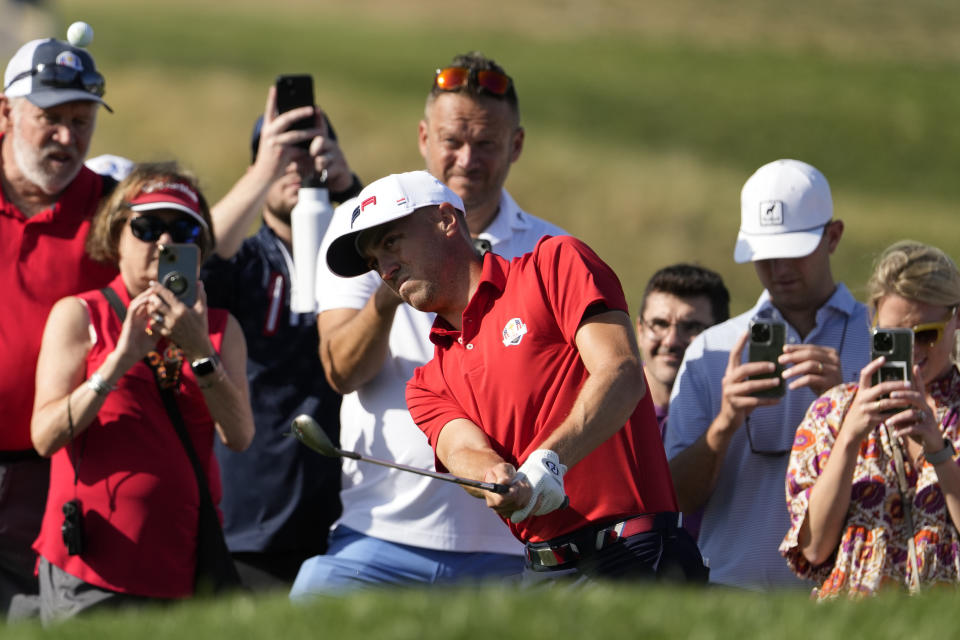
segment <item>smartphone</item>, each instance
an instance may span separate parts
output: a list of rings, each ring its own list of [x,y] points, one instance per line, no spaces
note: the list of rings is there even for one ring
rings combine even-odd
[[[191,308],[195,303],[197,298],[197,279],[199,260],[199,246],[189,243],[182,244],[161,245],[160,250],[157,281],[170,290],[185,304]]]
[[[314,98],[312,76],[304,74],[297,75],[279,75],[276,80],[277,108],[279,113],[284,113],[298,107],[315,105]],[[307,129],[313,127],[315,121],[312,116],[295,121],[289,129]],[[311,141],[307,140],[296,144],[299,148],[308,149]]]
[[[872,379],[872,386],[887,381],[909,381],[912,377],[912,359],[914,336],[912,329],[906,328],[895,328],[887,329],[877,328],[872,331],[871,344],[871,360],[884,356],[885,361],[878,371],[874,372]],[[886,409],[883,413],[896,413],[903,410],[903,408]],[[880,398],[889,398],[888,393]]]
[[[776,378],[779,382],[778,386],[753,393],[758,397],[781,397],[785,394],[786,386],[781,375],[784,369],[783,365],[778,362],[778,358],[782,354],[785,341],[786,331],[785,324],[781,322],[764,320],[753,320],[750,325],[749,333],[748,358],[750,362],[758,362],[763,361],[772,362],[775,366],[775,370],[770,373],[752,376],[748,379],[754,380],[770,378]]]

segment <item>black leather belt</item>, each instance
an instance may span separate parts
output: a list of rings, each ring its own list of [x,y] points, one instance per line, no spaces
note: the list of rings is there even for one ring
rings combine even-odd
[[[668,531],[682,526],[682,514],[675,512],[662,512],[654,514],[643,514],[612,523],[588,526],[569,534],[545,542],[525,544],[525,551],[529,565],[535,570],[553,570],[560,569],[626,538],[651,531]]]

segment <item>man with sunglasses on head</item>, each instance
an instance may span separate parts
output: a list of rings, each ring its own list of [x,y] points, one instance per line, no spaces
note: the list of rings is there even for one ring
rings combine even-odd
[[[359,193],[360,182],[350,169],[326,117],[318,108],[308,106],[277,114],[275,87],[270,88],[264,114],[255,122],[251,143],[253,163],[225,197],[212,208],[217,245],[215,254],[204,266],[202,273],[210,305],[227,309],[238,319],[247,341],[249,386],[256,428],[253,444],[241,454],[217,443],[215,447],[223,482],[223,497],[220,504],[227,543],[244,583],[253,590],[289,589],[303,560],[326,550],[326,532],[340,513],[340,461],[318,455],[287,435],[293,418],[303,413],[313,416],[336,442],[338,436],[340,396],[328,386],[317,356],[316,314],[291,311],[290,298],[296,275],[291,253],[292,238],[291,217],[304,176],[325,172],[332,201],[341,202]],[[302,118],[313,118],[314,127],[293,130],[290,126]],[[259,215],[263,223],[254,235],[245,237]]]
[[[826,390],[843,381],[855,380],[869,360],[869,321],[866,307],[855,300],[844,284],[835,282],[829,263],[845,229],[842,221],[834,219],[831,190],[820,170],[797,160],[778,160],[761,167],[746,182],[741,193],[741,225],[734,254],[736,263],[752,262],[764,290],[753,309],[701,332],[687,349],[672,391],[665,446],[680,506],[685,513],[704,508],[698,543],[710,566],[710,582],[742,588],[810,587],[797,579],[780,556],[778,547],[790,523],[784,499],[784,479],[795,432],[810,404]],[[750,378],[776,371],[773,362],[745,362],[745,351],[753,319],[785,323],[786,342],[778,361],[784,368],[781,377]],[[783,397],[755,395],[785,384]]]
[[[451,484],[344,459],[343,514],[331,534],[329,554],[310,559],[302,566],[290,597],[297,598],[375,584],[447,583],[459,580],[498,577],[522,572],[522,547],[485,505]],[[341,441],[343,448],[417,467],[433,468],[433,451],[408,413],[404,396],[407,379],[434,353],[429,337],[433,316],[409,307],[372,272],[350,279],[333,276],[322,259],[318,271],[320,354],[329,382],[344,395],[341,413]],[[455,57],[449,66],[437,70],[418,129],[419,147],[428,171],[463,199],[470,234],[479,250],[490,250],[509,258],[530,251],[542,235],[566,235],[562,230],[521,210],[503,187],[511,166],[519,157],[524,143],[515,84],[499,65],[477,52]],[[346,203],[335,212],[329,238],[335,225],[348,223],[358,203]]]
[[[104,82],[89,52],[52,38],[25,43],[14,55],[6,67],[0,102],[0,286],[4,310],[0,319],[0,359],[4,364],[0,378],[0,409],[3,413],[3,425],[0,429],[0,609],[5,615],[15,594],[35,594],[38,588],[34,572],[36,555],[30,547],[39,531],[49,480],[49,461],[40,457],[32,447],[30,433],[36,365],[44,323],[53,304],[62,297],[106,285],[116,274],[116,268],[95,262],[85,255],[84,246],[92,217],[102,199],[116,182],[102,177],[82,165],[93,134],[100,105],[110,110],[103,100]],[[17,603],[27,605],[29,597]]]

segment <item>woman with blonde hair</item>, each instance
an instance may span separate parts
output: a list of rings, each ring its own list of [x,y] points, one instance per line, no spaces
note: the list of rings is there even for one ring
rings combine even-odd
[[[52,456],[50,489],[40,535],[34,545],[39,557],[41,616],[44,621],[70,616],[94,606],[186,597],[193,595],[203,522],[215,521],[220,494],[219,472],[213,453],[214,433],[231,449],[244,450],[255,433],[247,390],[245,341],[237,321],[225,311],[207,308],[202,283],[196,284],[197,300],[190,307],[158,282],[158,262],[166,244],[197,245],[201,257],[213,250],[210,212],[195,180],[172,163],[139,165],[119,185],[94,217],[86,251],[95,259],[118,265],[119,276],[105,288],[63,298],[54,305],[46,324],[37,369],[37,385],[31,429],[33,445],[41,455]]]
[[[915,594],[923,586],[940,583],[955,584],[960,580],[960,542],[956,529],[960,519],[960,476],[955,449],[960,438],[957,425],[960,408],[960,375],[952,359],[958,324],[957,309],[960,304],[960,270],[941,250],[915,241],[901,241],[886,249],[877,261],[867,288],[877,328],[911,328],[914,336],[911,381],[888,380],[872,386],[873,375],[885,364],[881,356],[862,369],[858,383],[839,384],[813,403],[797,431],[786,476],[786,492],[792,525],[779,549],[799,576],[817,581],[814,593],[819,599],[871,594],[887,584],[898,585]]]

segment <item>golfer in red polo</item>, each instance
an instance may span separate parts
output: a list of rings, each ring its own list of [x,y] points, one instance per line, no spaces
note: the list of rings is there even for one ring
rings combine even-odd
[[[430,335],[435,347],[434,359],[416,371],[407,388],[407,407],[435,450],[438,468],[471,478],[512,485],[506,495],[470,490],[498,513],[527,548],[528,568],[540,575],[578,575],[609,578],[638,578],[668,575],[703,581],[706,573],[696,545],[680,526],[676,500],[624,295],[615,273],[575,237],[543,237],[533,251],[510,262],[491,252],[481,258],[470,240],[461,199],[426,171],[390,175],[362,190],[349,229],[339,229],[325,256],[332,272],[351,278],[373,268],[404,301],[419,310],[438,314]]]

